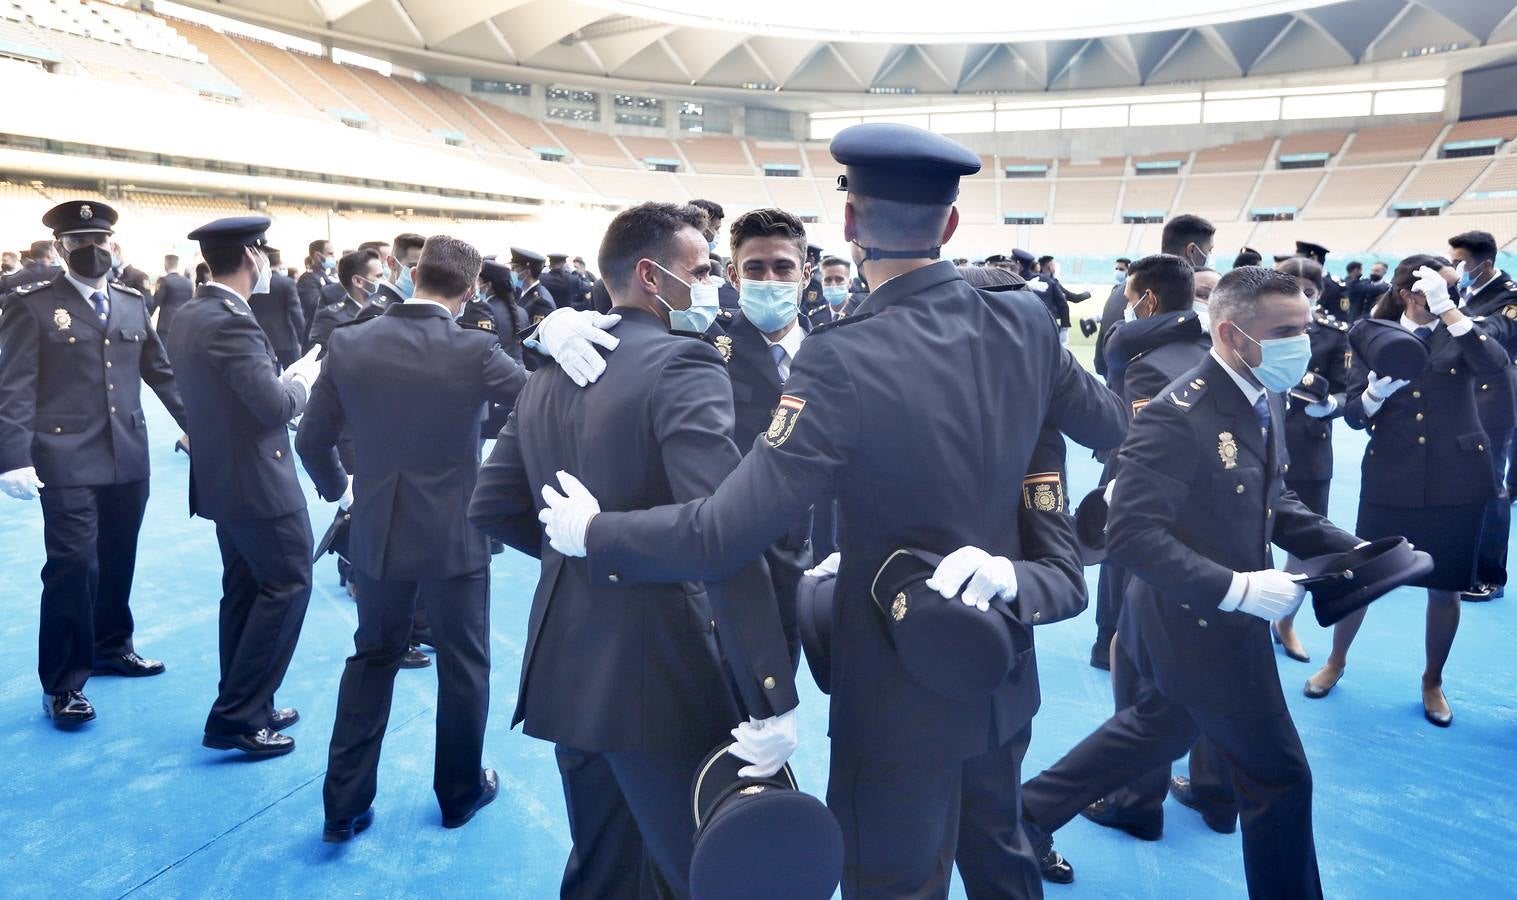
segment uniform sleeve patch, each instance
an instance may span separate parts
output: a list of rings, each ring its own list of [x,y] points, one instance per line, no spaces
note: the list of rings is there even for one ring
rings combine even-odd
[[[784,444],[793,433],[799,418],[806,405],[806,400],[789,395],[782,395],[773,413],[773,418],[764,436],[769,445],[776,448]]]
[[[1147,405],[1151,401],[1147,398],[1142,398],[1131,401],[1132,412],[1135,413]]]
[[[1502,309],[1503,316],[1513,319],[1517,319],[1517,305],[1508,305]]]
[[[1066,510],[1066,497],[1061,476],[1058,472],[1029,474],[1024,480],[1022,489],[1024,508],[1040,512],[1061,512]]]

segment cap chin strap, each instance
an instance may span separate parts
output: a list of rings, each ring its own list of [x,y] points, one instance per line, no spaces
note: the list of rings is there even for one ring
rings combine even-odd
[[[941,254],[941,246],[937,246],[927,249],[898,250],[888,250],[872,247],[865,247],[858,245],[864,253],[864,262],[875,260],[906,259],[939,259]]]

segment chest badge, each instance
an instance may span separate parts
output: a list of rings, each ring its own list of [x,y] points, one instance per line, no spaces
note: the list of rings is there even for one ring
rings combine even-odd
[[[1225,431],[1219,434],[1218,453],[1225,469],[1233,469],[1237,467],[1238,446],[1232,433]]]
[[[72,318],[69,312],[65,309],[61,308],[56,308],[53,314],[53,322],[59,331],[66,331],[70,330],[72,323]]]
[[[732,339],[728,336],[722,335],[715,338],[715,344],[716,348],[721,354],[725,362],[730,362],[733,354],[732,345]]]

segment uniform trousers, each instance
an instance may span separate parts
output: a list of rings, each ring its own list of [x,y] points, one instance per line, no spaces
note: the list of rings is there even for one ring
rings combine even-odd
[[[96,661],[133,652],[133,619],[129,606],[140,529],[149,492],[149,482],[145,479],[128,483],[94,486],[47,486],[41,490],[46,561],[42,570],[38,666],[39,678],[45,693],[54,694],[83,689]]]
[[[1108,653],[1111,642],[1116,633],[1122,605],[1122,590],[1127,578],[1125,570],[1112,561],[1103,561],[1098,568],[1098,579],[1096,593],[1096,610],[1095,617],[1097,628],[1096,638],[1092,648],[1092,656],[1105,657]]]
[[[976,758],[933,765],[919,765],[847,754],[834,748],[831,758],[827,802],[841,826],[844,842],[843,898],[921,900],[947,897],[951,873],[956,861],[969,898],[1041,898],[1042,886],[1032,849],[1019,823],[1020,766],[1030,737],[1030,726],[1008,743]]]
[[[390,714],[395,676],[411,639],[414,610],[419,600],[429,610],[435,644],[438,688],[433,786],[444,819],[460,817],[472,809],[484,790],[481,761],[489,698],[489,572],[486,568],[454,578],[419,581],[378,580],[355,568],[358,618],[354,654],[347,659],[341,680],[323,795],[328,820],[356,817],[370,807],[376,792],[378,762]]]
[[[295,512],[267,519],[216,522],[216,531],[223,567],[219,628],[220,678],[217,697],[206,720],[205,733],[223,736],[251,734],[267,726],[274,709],[274,696],[284,677],[298,641],[311,591],[311,561],[313,542],[307,511],[303,508]]]
[[[710,748],[692,746],[676,751],[589,751],[556,744],[555,753],[561,777],[573,846],[561,882],[560,897],[566,900],[620,900],[648,896],[689,898],[689,872],[693,850],[694,820],[690,804],[692,780]]]
[[[1507,486],[1507,468],[1512,453],[1513,431],[1508,431],[1503,434],[1487,434],[1490,445],[1495,451],[1491,456],[1498,493],[1486,506],[1477,561],[1477,582],[1500,586],[1507,582],[1507,553],[1511,522],[1511,495]]]
[[[1240,815],[1245,872],[1250,898],[1322,898],[1311,820],[1312,779],[1301,742],[1288,712],[1252,717],[1220,714],[1170,700],[1127,656],[1126,643],[1118,641],[1117,657],[1140,678],[1135,703],[1113,716],[1048,769],[1023,785],[1024,816],[1035,830],[1049,835],[1075,817],[1084,807],[1121,786],[1180,757],[1201,734],[1210,740],[1230,770]]]

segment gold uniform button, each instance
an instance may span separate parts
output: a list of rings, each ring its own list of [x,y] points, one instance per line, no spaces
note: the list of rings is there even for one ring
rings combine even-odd
[[[777,684],[776,679],[772,676],[766,676],[762,682],[763,688],[766,690],[773,690]]]
[[[103,341],[104,346],[111,346],[111,342],[108,338]]]
[[[114,415],[117,411],[117,407],[113,406],[110,407],[110,412]]]
[[[1180,605],[1183,610],[1190,610],[1191,606],[1187,603],[1181,603]]]
[[[108,391],[113,391],[115,388],[114,384],[108,384],[107,387]]]
[[[1485,334],[1480,334],[1479,336],[1479,340],[1482,341],[1487,341],[1489,337]]]
[[[1418,444],[1426,444],[1426,436],[1418,436]]]
[[[1412,393],[1412,397],[1415,399],[1420,399],[1422,396],[1420,390],[1414,390]]]
[[[113,364],[110,360],[105,362],[105,367],[108,368],[113,368]]]
[[[1273,511],[1272,508],[1267,508],[1266,513],[1266,518],[1272,518]]]
[[[1481,390],[1489,390],[1489,385],[1488,383],[1486,384],[1482,384],[1481,386]]]
[[[619,575],[616,573],[612,573],[608,575],[608,581],[613,584],[619,582]]]
[[[1457,373],[1457,369],[1452,367],[1449,371],[1450,376],[1451,375],[1456,375]]]
[[[1204,619],[1198,619],[1198,625],[1203,628],[1208,627],[1208,622]]]
[[[1032,615],[1031,620],[1035,623],[1039,622],[1041,618],[1041,611],[1034,611]]]
[[[72,336],[71,335],[68,339],[68,344],[73,344],[77,342],[76,338]]]
[[[276,459],[282,459],[282,450],[276,450],[274,455]]]
[[[61,427],[54,426],[56,427],[53,429],[53,433],[57,434],[61,434],[63,432],[62,431]]]
[[[1482,452],[1486,449],[1485,448],[1483,444],[1477,444],[1477,450]]]
[[[1425,417],[1423,413],[1419,412],[1415,416],[1415,421],[1423,421]]]
[[[1235,487],[1235,493],[1239,494],[1243,494],[1245,491],[1245,485],[1240,484]]]

